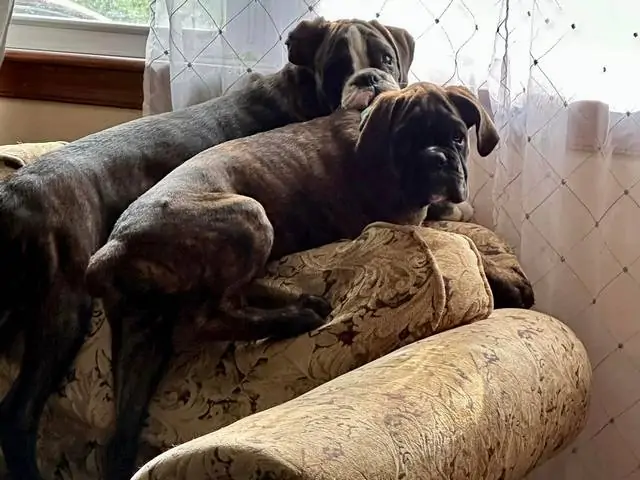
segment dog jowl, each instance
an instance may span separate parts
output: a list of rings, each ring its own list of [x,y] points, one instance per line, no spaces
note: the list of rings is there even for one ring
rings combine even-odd
[[[207,148],[229,140],[328,114],[340,105],[340,88],[356,69],[372,66],[389,73],[399,82],[405,82],[413,55],[413,39],[405,30],[385,26],[375,21],[345,20],[331,22],[318,19],[303,22],[292,31],[287,41],[290,63],[276,74],[257,78],[244,88],[184,110],[139,119],[78,140],[47,154],[0,183],[0,263],[2,267],[0,313],[0,346],[9,344],[20,329],[25,331],[25,347],[19,375],[0,405],[0,444],[12,478],[29,480],[41,478],[36,461],[35,445],[40,417],[49,394],[59,386],[77,353],[89,326],[91,301],[84,283],[84,273],[90,257],[106,240],[115,221],[128,205],[180,164]],[[114,454],[108,457],[104,478],[111,480],[129,478],[136,462],[131,456]],[[134,417],[137,406],[120,405],[120,410],[129,408]]]

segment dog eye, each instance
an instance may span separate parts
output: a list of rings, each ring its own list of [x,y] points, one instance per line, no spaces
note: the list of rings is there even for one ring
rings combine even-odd
[[[391,55],[387,54],[384,54],[382,57],[382,62],[386,65],[390,65],[393,63],[393,59]]]
[[[465,140],[465,136],[461,134],[456,134],[453,139],[454,142],[458,144],[462,144]]]

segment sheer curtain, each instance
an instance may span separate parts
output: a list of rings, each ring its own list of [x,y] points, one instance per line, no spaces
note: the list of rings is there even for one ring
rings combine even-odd
[[[288,29],[304,18],[320,15],[330,18],[359,17],[408,28],[418,41],[412,79],[463,84],[477,90],[499,127],[502,139],[499,149],[488,158],[473,157],[470,166],[472,195],[477,221],[505,236],[516,248],[537,292],[537,309],[559,317],[576,332],[587,346],[595,371],[590,424],[573,446],[531,475],[537,479],[640,479],[640,93],[640,3],[635,0],[328,0],[157,0],[149,44],[145,87],[145,113],[153,113],[178,108],[225,92],[249,71],[273,72],[286,62],[283,40]]]
[[[1,66],[4,56],[7,34],[11,17],[12,9],[13,11],[14,0],[3,0],[0,3],[0,66]]]

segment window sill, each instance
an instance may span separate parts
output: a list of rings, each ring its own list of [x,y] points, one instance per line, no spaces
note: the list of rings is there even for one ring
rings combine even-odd
[[[145,61],[144,59],[28,50],[8,49],[0,70],[0,97],[51,101],[141,110],[143,99],[143,77]]]
[[[74,53],[109,56],[139,58],[145,58],[146,44],[150,27],[140,25],[108,24],[86,21],[74,21],[26,16],[15,16],[11,22],[7,38],[7,48],[54,52]]]

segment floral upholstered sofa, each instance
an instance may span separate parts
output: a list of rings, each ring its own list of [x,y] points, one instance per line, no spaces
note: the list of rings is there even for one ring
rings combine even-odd
[[[188,335],[177,335],[175,359],[151,406],[148,424],[143,435],[137,480],[262,479],[303,480],[400,479],[518,479],[561,450],[581,431],[586,419],[592,372],[583,345],[565,325],[541,313],[517,309],[495,309],[484,266],[491,265],[493,276],[504,274],[503,283],[528,284],[514,256],[490,230],[471,224],[440,222],[423,227],[404,227],[383,223],[370,224],[358,238],[292,255],[270,265],[266,276],[258,281],[274,287],[323,295],[334,305],[330,323],[315,331],[291,340],[247,343],[197,343],[187,341]],[[113,423],[108,323],[96,301],[93,328],[64,387],[50,399],[42,426],[39,453],[44,472],[52,479],[98,479],[97,458]],[[0,360],[0,393],[5,393],[17,371],[18,344],[11,356]],[[10,162],[9,170],[30,161],[29,148],[23,145],[22,161]]]

